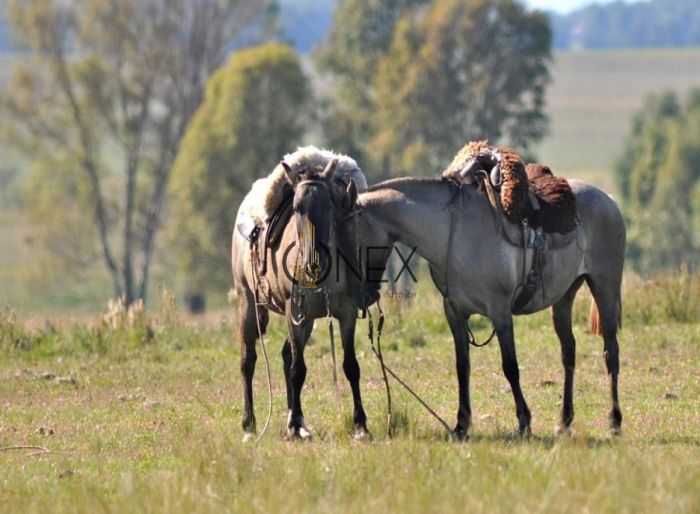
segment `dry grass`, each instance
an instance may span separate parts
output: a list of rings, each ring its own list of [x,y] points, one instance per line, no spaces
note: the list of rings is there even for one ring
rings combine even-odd
[[[276,317],[270,332],[275,405],[271,429],[257,450],[241,442],[241,395],[233,318],[210,319],[205,325],[184,321],[168,299],[156,313],[118,311],[101,320],[60,329],[29,330],[5,311],[0,328],[0,446],[33,445],[49,448],[51,453],[15,450],[0,453],[0,512],[276,512],[284,510],[311,512],[458,512],[697,512],[700,507],[700,436],[698,429],[700,326],[695,317],[690,324],[673,321],[664,307],[644,321],[630,309],[631,297],[650,284],[629,284],[624,298],[628,313],[621,336],[621,399],[624,436],[612,439],[607,432],[607,382],[600,340],[582,331],[588,305],[585,296],[576,308],[578,355],[575,391],[576,418],[574,437],[554,437],[563,380],[558,345],[546,313],[517,320],[516,330],[523,387],[533,413],[533,439],[523,443],[511,437],[516,427],[511,394],[501,372],[497,345],[472,350],[473,439],[464,445],[447,442],[440,428],[404,393],[393,387],[401,431],[393,441],[384,436],[385,403],[380,371],[365,341],[366,322],[359,322],[357,339],[364,399],[375,441],[361,446],[350,438],[350,394],[343,379],[339,400],[334,393],[325,331],[320,330],[307,350],[308,377],[304,395],[306,417],[316,437],[309,445],[283,442],[285,412],[279,351],[283,326]],[[387,358],[441,414],[452,420],[457,405],[452,346],[437,296],[421,283],[415,299],[403,303],[389,302],[385,339]],[[263,420],[266,397],[261,365],[255,383],[258,420]],[[672,291],[661,288],[656,301],[666,307]],[[489,328],[481,321],[480,334]]]

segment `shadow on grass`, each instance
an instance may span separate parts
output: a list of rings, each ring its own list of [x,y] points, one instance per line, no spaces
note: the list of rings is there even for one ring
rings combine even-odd
[[[588,435],[558,435],[554,434],[548,435],[538,435],[534,434],[527,438],[523,439],[515,432],[499,431],[495,433],[471,434],[467,441],[456,441],[452,439],[452,434],[436,429],[429,431],[395,436],[393,440],[409,439],[429,443],[442,443],[449,442],[456,445],[483,444],[514,446],[525,446],[540,447],[546,449],[551,449],[557,446],[586,447],[591,449],[615,446],[618,441],[624,441],[624,437],[612,436],[597,437]],[[686,444],[700,444],[696,439],[691,442],[686,441]],[[680,440],[672,442],[684,442]]]
[[[677,436],[662,436],[652,437],[649,442],[653,445],[673,445],[677,444],[684,445],[696,446],[700,446],[700,437],[696,436],[690,436],[681,435]]]

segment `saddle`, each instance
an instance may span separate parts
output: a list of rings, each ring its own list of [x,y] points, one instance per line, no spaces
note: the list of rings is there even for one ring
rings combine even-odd
[[[284,195],[281,202],[277,207],[271,217],[261,226],[256,224],[252,219],[248,218],[241,220],[236,224],[239,231],[250,243],[251,249],[257,256],[258,267],[257,272],[260,277],[265,276],[267,269],[267,250],[278,244],[290,218],[292,213],[292,207],[293,195],[290,191]]]
[[[511,222],[519,224],[525,221],[533,228],[541,228],[544,233],[554,233],[565,234],[574,230],[578,223],[578,214],[575,195],[565,178],[555,176],[549,167],[539,164],[529,164],[525,166],[517,153],[513,149],[491,147],[484,141],[469,142],[457,155],[442,176],[460,185],[470,184],[485,191],[494,207],[497,195],[500,209]]]
[[[578,238],[579,219],[575,195],[566,179],[554,176],[550,168],[540,164],[524,165],[517,153],[511,149],[490,147],[486,141],[469,142],[459,153],[442,176],[460,186],[469,184],[485,192],[495,212],[500,230],[509,243],[520,248],[533,250],[533,258],[530,270],[526,270],[526,252],[523,250],[523,264],[521,281],[511,305],[513,313],[522,312],[541,286],[546,251],[567,246]],[[502,220],[503,215],[513,223],[522,227],[519,231],[512,226],[508,227]]]

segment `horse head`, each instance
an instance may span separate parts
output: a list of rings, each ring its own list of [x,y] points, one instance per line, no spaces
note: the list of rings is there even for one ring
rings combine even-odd
[[[297,169],[282,161],[287,178],[294,190],[293,211],[297,232],[297,241],[299,252],[295,277],[303,287],[315,288],[329,275],[331,262],[329,249],[331,245],[331,227],[336,233],[336,244],[347,244],[349,238],[344,236],[344,223],[356,207],[357,195],[357,187],[353,179],[345,181],[333,174],[339,161],[334,158],[329,160],[322,172],[309,166]]]

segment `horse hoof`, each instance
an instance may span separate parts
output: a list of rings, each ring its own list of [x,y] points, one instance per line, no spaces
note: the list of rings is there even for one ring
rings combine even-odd
[[[302,426],[297,428],[289,428],[285,440],[290,441],[309,441],[313,438],[312,434],[306,427]]]
[[[572,437],[575,435],[574,431],[570,425],[562,424],[560,424],[555,427],[555,432],[557,436],[567,436]]]
[[[313,437],[311,432],[304,426],[303,426],[299,428],[298,433],[298,437],[302,440],[311,440]]]
[[[532,432],[530,426],[528,425],[529,426],[521,427],[518,432],[518,436],[521,440],[525,441],[530,439],[532,435]]]
[[[610,434],[613,436],[620,436],[622,435],[622,431],[621,426],[611,426],[610,429]]]
[[[256,437],[256,434],[252,432],[245,432],[242,441],[245,445],[254,441]]]
[[[357,429],[354,434],[353,439],[358,442],[365,443],[371,442],[372,440],[372,436],[370,432],[366,429]]]
[[[449,437],[452,442],[461,443],[466,442],[470,439],[468,432],[463,429],[457,429],[449,432]]]

